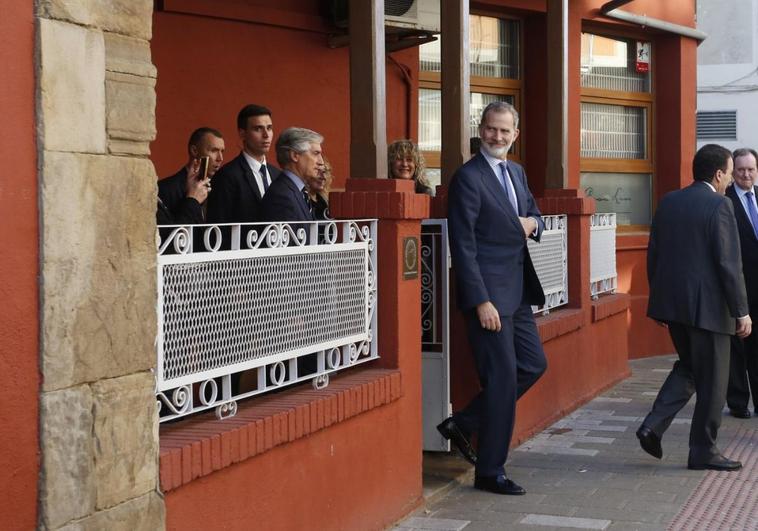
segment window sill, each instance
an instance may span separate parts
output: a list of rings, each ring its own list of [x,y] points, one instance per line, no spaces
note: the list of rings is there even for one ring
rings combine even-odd
[[[546,316],[537,317],[536,321],[541,340],[545,343],[551,340],[579,329],[583,326],[584,318],[584,311],[580,309],[565,308],[563,309],[555,310]]]
[[[357,369],[332,378],[328,388],[314,391],[311,387],[294,388],[276,394],[239,402],[237,416],[218,421],[212,413],[199,414],[177,422],[160,426],[160,488],[165,492],[249,458],[263,453],[277,446],[286,444],[370,410],[395,401],[402,396],[401,371],[388,369]]]
[[[619,313],[626,312],[630,305],[631,298],[629,294],[623,293],[615,293],[617,294],[602,295],[596,300],[592,302],[592,322],[596,322],[612,316]]]

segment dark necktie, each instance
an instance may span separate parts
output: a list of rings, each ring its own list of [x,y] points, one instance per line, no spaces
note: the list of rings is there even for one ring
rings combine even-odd
[[[751,223],[753,227],[753,230],[758,238],[758,212],[755,205],[753,200],[754,196],[753,192],[751,191],[745,194],[747,202],[747,208]]]
[[[515,187],[512,182],[507,171],[506,167],[507,163],[505,162],[498,163],[501,171],[501,184],[506,192],[507,196],[517,215],[519,214],[518,204],[515,191]]]
[[[307,188],[303,188],[302,191],[303,197],[306,205],[312,216],[313,214],[313,204],[310,198]]]
[[[269,185],[269,181],[267,175],[267,169],[265,164],[261,164],[260,169],[260,174],[261,174],[264,193],[268,191]]]

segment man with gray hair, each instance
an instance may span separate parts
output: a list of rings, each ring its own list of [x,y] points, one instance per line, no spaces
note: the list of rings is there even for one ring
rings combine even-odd
[[[546,361],[531,306],[544,304],[545,296],[530,257],[527,242],[529,238],[539,241],[545,225],[528,186],[524,170],[520,165],[507,159],[507,154],[518,136],[518,113],[512,105],[504,102],[493,102],[484,109],[479,127],[481,143],[478,153],[454,173],[449,189],[448,222],[451,252],[458,287],[457,301],[466,318],[469,340],[482,390],[466,407],[442,422],[437,428],[441,434],[452,442],[475,467],[474,488],[504,495],[523,495],[525,490],[506,476],[504,465],[507,457],[515,420],[516,401],[536,382],[546,369]],[[478,433],[478,450],[474,453],[469,436]]]
[[[276,156],[283,175],[272,183],[262,202],[264,221],[313,221],[314,217],[308,194],[309,183],[319,178],[319,173],[324,164],[321,146],[323,136],[309,129],[290,127],[281,133],[276,143]]]

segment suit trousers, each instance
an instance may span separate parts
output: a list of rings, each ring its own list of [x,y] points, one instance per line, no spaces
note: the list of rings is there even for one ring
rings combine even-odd
[[[753,396],[753,405],[758,412],[758,342],[755,335],[752,334],[743,340],[735,336],[731,340],[730,373],[727,394],[727,404],[730,409],[741,410],[748,408],[751,392]]]
[[[501,316],[501,332],[483,330],[475,310],[468,311],[465,315],[469,339],[472,350],[481,387],[480,391],[466,407],[453,415],[453,419],[466,434],[478,433],[477,463],[475,472],[477,476],[494,476],[503,474],[514,425],[516,401],[536,382],[546,369],[546,359],[531,308],[528,304],[522,304],[512,316]]]
[[[645,419],[643,423],[661,438],[677,413],[687,404],[694,392],[697,396],[690,432],[689,444],[690,448],[689,460],[693,462],[703,462],[720,453],[716,445],[716,441],[726,396],[729,368],[729,354],[730,336],[672,322],[669,326],[669,332],[679,357],[660,390],[651,411]]]

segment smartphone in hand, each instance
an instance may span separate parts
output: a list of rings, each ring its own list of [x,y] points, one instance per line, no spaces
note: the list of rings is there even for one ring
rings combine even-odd
[[[209,165],[209,156],[204,156],[199,158],[199,162],[198,177],[197,175],[198,180],[205,180],[207,177]]]

